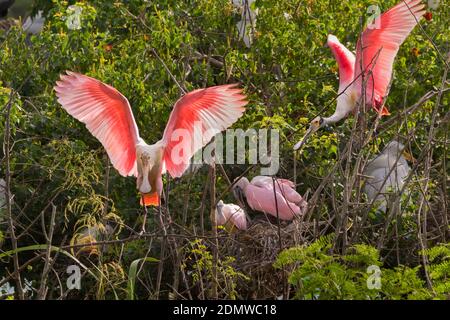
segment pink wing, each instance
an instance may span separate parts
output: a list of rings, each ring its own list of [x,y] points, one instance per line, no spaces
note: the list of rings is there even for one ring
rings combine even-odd
[[[177,101],[172,111],[161,142],[165,146],[163,159],[165,167],[173,177],[180,177],[188,167],[190,158],[200,149],[208,143],[218,133],[229,127],[240,118],[245,110],[244,107],[247,103],[241,89],[233,88],[237,85],[225,85],[196,90],[187,94]]]
[[[272,187],[273,187],[273,182],[272,177],[268,176],[256,176],[251,180],[251,184],[256,185],[263,187],[267,186]],[[295,184],[291,181],[287,179],[280,178],[276,178],[276,179],[280,185],[281,184],[291,188],[295,188]]]
[[[137,175],[136,164],[136,153],[135,146],[138,141],[139,137],[138,129],[133,116],[128,100],[118,91],[112,87],[101,82],[93,78],[73,72],[67,71],[67,75],[61,75],[61,79],[54,88],[59,102],[68,113],[85,124],[87,128],[103,145],[113,165],[122,176]]]
[[[291,220],[297,215],[301,215],[303,212],[301,207],[294,203],[287,200],[287,198],[279,191],[276,192],[276,203],[273,189],[268,188],[260,187],[250,184],[245,188],[245,196],[248,204],[253,210],[263,212],[271,215],[277,218],[277,207],[278,209],[278,215],[280,219],[285,220]]]
[[[275,187],[277,191],[281,196],[286,198],[287,201],[294,203],[299,203],[303,201],[303,199],[299,193],[295,189],[295,185],[292,181],[285,179],[280,178],[276,178],[275,183]],[[266,176],[256,176],[251,180],[251,184],[260,187],[268,189],[273,192],[273,186],[274,186],[273,182],[272,177]]]
[[[379,18],[379,28],[366,28],[362,35],[362,49],[361,46],[361,39],[358,39],[355,69],[355,76],[362,74],[361,65],[361,58],[363,63],[363,70],[365,70],[365,77],[369,76],[366,87],[366,102],[377,109],[380,104],[386,95],[391,80],[393,63],[400,46],[416,25],[421,17],[425,12],[424,7],[420,0],[407,0],[401,2],[383,14]],[[361,77],[359,77],[355,84],[355,89],[360,93],[362,84]],[[371,69],[374,75],[367,74]]]
[[[339,70],[339,82],[340,80],[339,89],[339,94],[353,81],[354,77],[355,59],[355,55],[344,46],[335,36],[330,34],[328,36],[327,43],[331,50],[338,64]]]
[[[247,219],[244,210],[238,206],[233,204],[225,204],[222,210],[223,215],[226,220],[221,224],[224,224],[229,221],[231,221],[238,229],[242,230],[246,230],[247,228]]]

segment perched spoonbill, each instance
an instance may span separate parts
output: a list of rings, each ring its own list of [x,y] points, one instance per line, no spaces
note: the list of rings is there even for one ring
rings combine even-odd
[[[365,91],[365,102],[382,115],[389,115],[388,109],[383,106],[383,100],[387,96],[392,74],[393,63],[400,46],[416,25],[425,12],[424,7],[420,0],[404,0],[384,13],[378,18],[379,25],[370,25],[365,29],[357,43],[356,50],[356,56],[349,50],[333,35],[329,35],[327,42],[339,66],[339,85],[336,110],[330,117],[319,116],[313,119],[304,137],[294,146],[294,150],[301,148],[309,136],[324,126],[335,123],[345,118],[352,112],[358,111],[357,105],[361,103],[363,84],[362,78],[366,82]]]
[[[371,160],[365,168],[363,174],[368,177],[366,180],[364,187],[364,191],[367,195],[368,199],[376,204],[378,210],[385,212],[389,193],[398,192],[403,188],[404,182],[410,171],[411,170],[406,160],[415,161],[415,159],[405,150],[405,146],[401,143],[394,140],[389,143],[378,156]]]
[[[247,203],[251,209],[265,213],[277,217],[277,207],[279,218],[283,220],[292,220],[296,215],[300,215],[306,212],[307,204],[305,200],[295,190],[295,185],[292,181],[285,179],[275,178],[275,193],[274,190],[274,183],[272,177],[264,176],[256,176],[250,182],[247,178],[243,177],[236,181],[233,190],[234,196],[243,203]]]
[[[215,212],[215,224],[218,226],[224,226],[227,230],[232,230],[234,226],[241,230],[247,230],[247,220],[246,215],[243,209],[237,205],[233,204],[224,204],[221,199],[217,204]]]
[[[106,150],[112,164],[122,176],[137,176],[137,188],[141,194],[141,204],[145,206],[152,205],[158,206],[160,202],[160,196],[163,188],[162,175],[167,170],[173,178],[180,177],[188,167],[190,158],[217,134],[230,126],[240,118],[245,110],[246,101],[241,89],[235,88],[236,84],[216,86],[192,91],[186,94],[175,103],[164,132],[162,139],[154,144],[149,145],[141,138],[128,100],[116,89],[93,78],[73,72],[67,71],[67,75],[61,75],[61,79],[54,88],[59,102],[68,113],[85,124],[87,128],[101,143]]]

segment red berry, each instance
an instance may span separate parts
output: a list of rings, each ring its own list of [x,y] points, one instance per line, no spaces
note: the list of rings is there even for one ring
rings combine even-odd
[[[429,12],[429,11],[425,13],[424,16],[424,17],[427,21],[431,21],[433,16],[431,12]]]

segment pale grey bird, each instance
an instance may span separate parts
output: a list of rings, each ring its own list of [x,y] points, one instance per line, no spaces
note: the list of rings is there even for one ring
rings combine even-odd
[[[41,32],[43,28],[45,23],[45,19],[42,11],[38,11],[38,13],[34,16],[33,17],[29,16],[27,17],[22,26],[23,29],[26,33],[31,34],[37,34]]]
[[[370,202],[374,200],[375,207],[380,211],[386,212],[387,202],[390,194],[402,190],[406,178],[411,170],[406,160],[415,161],[415,160],[409,153],[405,151],[405,146],[401,143],[395,140],[389,143],[378,156],[371,160],[365,168],[363,173],[367,178],[364,186],[364,190]]]
[[[256,1],[254,0],[233,0],[232,2],[235,8],[237,8],[241,13],[241,20],[236,24],[238,31],[239,35],[239,39],[242,39],[247,47],[250,48],[252,43],[255,31],[256,21],[258,13],[258,8],[255,9],[252,4]]]

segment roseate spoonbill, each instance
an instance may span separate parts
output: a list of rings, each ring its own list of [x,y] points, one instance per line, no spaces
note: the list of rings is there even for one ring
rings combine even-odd
[[[224,226],[228,230],[232,230],[234,226],[241,230],[247,230],[247,218],[245,213],[243,209],[237,205],[233,204],[224,204],[221,199],[217,204],[215,212],[215,224],[218,226]]]
[[[236,181],[233,190],[234,196],[243,203],[247,203],[251,209],[265,213],[277,217],[277,207],[278,209],[278,217],[283,220],[292,220],[296,215],[300,215],[306,212],[307,204],[305,200],[295,190],[295,185],[292,181],[285,179],[275,178],[275,193],[274,190],[274,182],[272,177],[264,176],[256,176],[249,182],[248,178],[243,177]]]
[[[180,177],[188,167],[190,158],[217,134],[230,126],[240,118],[245,110],[246,101],[241,89],[235,88],[236,84],[224,85],[195,90],[186,94],[175,103],[164,132],[162,139],[154,144],[149,145],[141,138],[128,100],[116,89],[93,78],[73,72],[67,71],[67,75],[61,75],[61,79],[54,88],[59,102],[68,113],[85,124],[87,128],[101,143],[106,150],[112,164],[122,176],[137,176],[137,188],[141,194],[141,204],[145,206],[152,205],[158,206],[163,186],[162,175],[167,170],[173,178]]]
[[[403,188],[404,182],[410,171],[411,170],[406,160],[415,162],[415,159],[405,150],[405,146],[396,140],[389,142],[380,154],[368,163],[363,172],[367,179],[364,186],[364,191],[370,201],[374,201],[377,205],[377,209],[383,212],[386,212],[386,207],[389,196],[389,192],[398,192]]]
[[[393,63],[400,46],[416,25],[425,12],[424,7],[420,0],[407,0],[401,2],[384,13],[378,19],[379,25],[373,24],[365,29],[357,43],[356,50],[356,57],[333,35],[329,35],[327,42],[339,66],[339,85],[336,110],[330,117],[319,116],[313,119],[304,137],[294,146],[294,150],[301,148],[309,136],[324,126],[335,123],[345,118],[352,112],[356,112],[361,101],[363,88],[363,77],[365,84],[365,102],[382,115],[389,115],[388,109],[383,106],[383,100],[387,96],[392,74]]]

